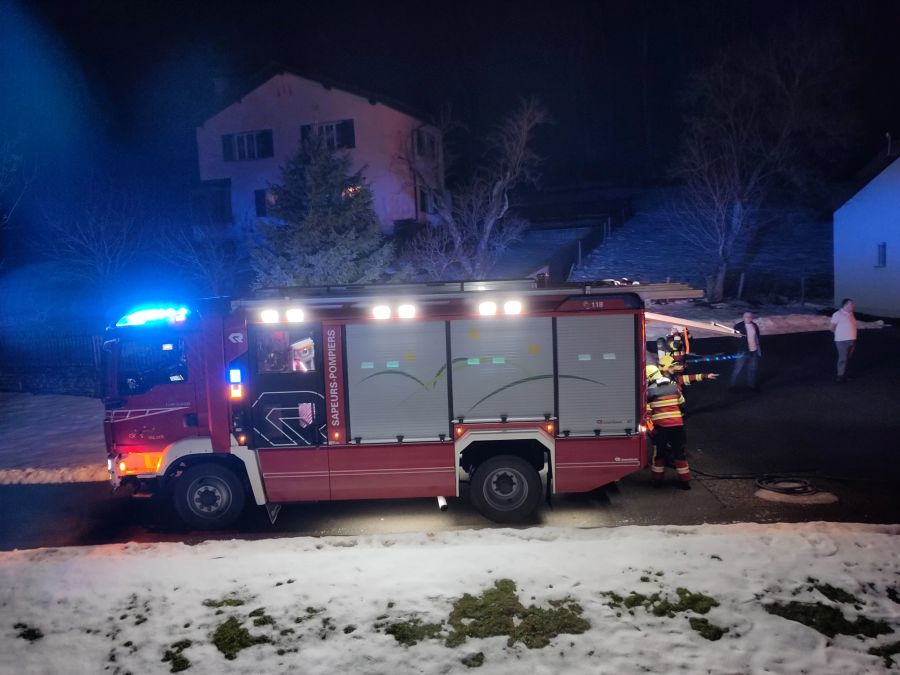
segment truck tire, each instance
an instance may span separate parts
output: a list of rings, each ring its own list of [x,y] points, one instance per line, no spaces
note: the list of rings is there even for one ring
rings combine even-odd
[[[203,530],[222,529],[232,524],[243,511],[245,503],[245,491],[241,482],[234,472],[219,464],[205,463],[187,468],[176,482],[173,493],[174,506],[180,518],[190,527]]]
[[[537,471],[530,463],[518,457],[510,455],[502,455],[488,459],[477,467],[472,479],[470,498],[476,508],[486,517],[496,522],[504,523],[517,522],[526,518],[534,511],[541,499],[541,481]]]

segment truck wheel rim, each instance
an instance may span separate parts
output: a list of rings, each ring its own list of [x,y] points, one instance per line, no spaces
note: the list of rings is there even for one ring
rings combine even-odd
[[[220,479],[213,477],[206,477],[193,482],[189,491],[189,505],[192,511],[199,516],[208,517],[217,515],[227,510],[231,500],[231,493],[226,483]]]
[[[526,501],[528,494],[528,485],[523,474],[515,469],[504,467],[493,471],[488,475],[484,483],[483,494],[486,500],[493,508],[503,511],[511,511],[519,507]]]

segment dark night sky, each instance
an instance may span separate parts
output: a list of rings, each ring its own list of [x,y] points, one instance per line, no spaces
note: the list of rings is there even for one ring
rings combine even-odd
[[[679,129],[678,97],[688,74],[725,46],[762,34],[793,16],[809,26],[837,28],[846,42],[845,54],[859,72],[850,94],[862,128],[856,154],[847,160],[847,173],[877,149],[890,128],[900,140],[900,2],[892,0],[770,2],[766,0],[498,1],[438,3],[404,2],[202,2],[159,0],[38,0],[22,3],[1,0],[37,38],[0,47],[7,50],[31,50],[31,57],[16,56],[27,67],[44,52],[53,75],[36,84],[68,90],[25,97],[19,113],[40,101],[45,114],[64,99],[76,100],[71,124],[90,126],[81,136],[144,158],[146,167],[180,167],[171,176],[194,170],[193,128],[213,107],[213,76],[242,77],[274,61],[397,99],[429,113],[446,101],[474,132],[484,132],[523,96],[537,96],[549,109],[556,123],[542,134],[540,152],[548,158],[547,173],[555,181],[583,178],[617,181],[659,179],[676,146]],[[14,88],[25,80],[7,72]]]

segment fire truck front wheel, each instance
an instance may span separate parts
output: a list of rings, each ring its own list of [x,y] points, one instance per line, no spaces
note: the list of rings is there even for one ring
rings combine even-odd
[[[185,470],[175,484],[173,495],[175,509],[182,520],[191,527],[205,530],[225,528],[233,523],[243,511],[245,503],[244,489],[238,477],[225,466],[208,463],[193,466]]]
[[[518,457],[510,455],[491,457],[478,466],[473,476],[470,495],[473,503],[482,514],[493,521],[504,523],[521,521],[532,513],[541,499],[541,481],[537,471],[530,463]]]

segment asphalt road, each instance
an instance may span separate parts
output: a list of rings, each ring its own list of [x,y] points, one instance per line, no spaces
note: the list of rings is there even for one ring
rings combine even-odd
[[[528,526],[541,524],[585,528],[630,525],[797,521],[900,523],[900,329],[861,331],[850,383],[834,383],[834,352],[830,333],[806,333],[764,337],[760,393],[730,391],[726,385],[731,362],[710,364],[708,370],[723,373],[720,380],[695,384],[686,390],[689,458],[695,473],[694,489],[683,493],[670,483],[658,490],[651,488],[646,470],[592,493],[559,497],[542,507]],[[177,524],[166,504],[113,496],[105,483],[73,484],[0,486],[0,550],[125,542],[181,541],[191,543],[211,538],[259,538],[308,535],[350,535],[499,527],[483,519],[464,499],[451,500],[448,512],[439,512],[433,499],[370,501],[305,504],[284,507],[274,527],[262,509],[250,508],[235,529],[214,534],[187,531]],[[829,504],[780,503],[761,498],[754,479],[770,473],[800,477],[838,498]],[[693,346],[704,353],[726,352],[734,344],[729,338],[698,340]]]

